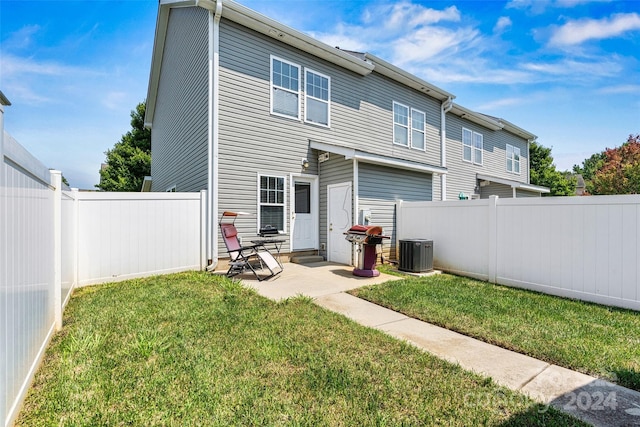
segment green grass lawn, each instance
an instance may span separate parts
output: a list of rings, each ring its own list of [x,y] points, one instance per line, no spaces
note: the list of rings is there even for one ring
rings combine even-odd
[[[81,425],[244,425],[523,425],[584,425],[573,418],[537,404],[520,395],[372,329],[362,327],[344,317],[318,307],[306,298],[295,298],[277,304],[225,278],[201,273],[186,273],[78,289],[74,294],[65,313],[63,331],[54,337],[16,424],[20,426]]]
[[[535,292],[495,285],[480,281],[446,274],[418,278],[408,278],[379,285],[358,289],[350,293],[359,297],[436,325],[552,363],[610,380],[629,388],[640,390],[640,312],[614,308],[551,296]]]

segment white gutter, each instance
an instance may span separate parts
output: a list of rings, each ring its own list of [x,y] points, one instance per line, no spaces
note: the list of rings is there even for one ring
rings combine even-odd
[[[460,105],[454,103],[451,112],[456,115],[462,118],[482,126],[488,129],[496,131],[503,129],[504,126],[505,125],[489,117],[479,113],[470,110]]]
[[[310,148],[320,151],[328,152],[344,156],[346,160],[353,159],[362,162],[371,164],[375,164],[388,167],[406,170],[411,170],[424,173],[439,174],[447,174],[446,168],[408,160],[381,155],[367,152],[348,147],[311,140],[310,143]]]
[[[203,2],[202,7],[209,9],[209,82],[208,135],[208,161],[207,230],[207,270],[212,271],[218,266],[218,231],[215,220],[218,213],[219,179],[218,180],[219,162],[219,38],[220,22],[223,7],[222,0],[216,0],[214,12],[206,6],[212,6],[211,2]]]
[[[301,32],[263,15],[247,7],[232,0],[225,0],[225,7],[223,13],[224,18],[235,22],[306,52],[364,76],[370,74],[374,67],[372,64],[357,58],[349,54],[317,40]]]
[[[380,58],[370,53],[366,53],[365,58],[373,63],[375,71],[383,75],[417,90],[441,101],[455,98],[454,95],[416,76],[411,74]]]
[[[453,104],[452,97],[449,97],[446,101],[442,102],[441,107],[441,165],[443,168],[447,168],[446,153],[446,114],[453,108]],[[446,202],[447,185],[446,174],[440,174],[441,186],[441,200]]]
[[[530,173],[531,169],[530,152],[530,148],[531,142],[535,141],[530,139],[528,140],[527,141],[527,183],[530,184]]]
[[[546,187],[534,185],[508,179],[496,177],[488,175],[480,174],[476,174],[476,179],[486,181],[488,181],[509,186],[515,191],[515,189],[520,189],[524,190],[537,192],[542,193],[550,193],[550,189]]]

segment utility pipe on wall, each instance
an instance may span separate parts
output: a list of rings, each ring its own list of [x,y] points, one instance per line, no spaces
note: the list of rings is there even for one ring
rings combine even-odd
[[[218,232],[216,224],[218,209],[218,188],[219,184],[218,175],[219,153],[218,149],[219,143],[219,30],[223,4],[221,0],[216,0],[215,5],[215,11],[209,10],[209,94],[208,129],[208,180],[207,211],[207,255],[208,263],[207,270],[212,271],[218,266]]]
[[[441,103],[441,130],[440,134],[441,138],[441,166],[445,168],[447,164],[446,161],[446,114],[452,109],[453,105],[452,97],[449,98]],[[446,178],[446,174],[440,174],[441,186],[441,200],[444,201],[446,200],[447,185]]]

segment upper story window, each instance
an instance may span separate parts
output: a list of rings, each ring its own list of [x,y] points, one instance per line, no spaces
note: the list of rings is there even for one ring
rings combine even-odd
[[[520,174],[520,148],[507,144],[506,147],[506,165],[507,171],[513,173]]]
[[[393,143],[409,147],[409,107],[395,102],[393,102],[393,115],[394,119],[393,138]]]
[[[280,176],[275,176],[259,175],[259,196],[258,200],[259,212],[259,220],[258,229],[270,225],[281,231],[285,231],[285,178]]]
[[[463,153],[463,160],[466,161],[471,162],[478,165],[482,165],[483,161],[483,135],[465,128],[463,128],[462,131]]]
[[[300,119],[300,66],[276,57],[271,56],[271,113],[297,119]]]
[[[324,75],[308,69],[305,69],[305,86],[306,90],[305,103],[305,121],[329,127],[330,113],[330,77]]]
[[[426,115],[424,112],[411,108],[411,147],[422,150],[426,149],[425,129],[426,119]]]

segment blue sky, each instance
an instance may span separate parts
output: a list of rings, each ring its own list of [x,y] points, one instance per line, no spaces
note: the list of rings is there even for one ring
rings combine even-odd
[[[630,133],[640,133],[640,1],[528,0],[490,1],[349,1],[241,0],[246,6],[333,45],[352,50],[371,52],[458,96],[456,102],[470,109],[504,118],[537,135],[541,144],[552,147],[556,165],[561,171],[608,147],[621,145]],[[98,171],[104,154],[129,128],[130,112],[146,95],[157,10],[156,0],[102,1],[0,1],[0,88],[13,104],[5,110],[5,129],[47,166],[61,169],[73,187],[90,188],[99,181]]]

